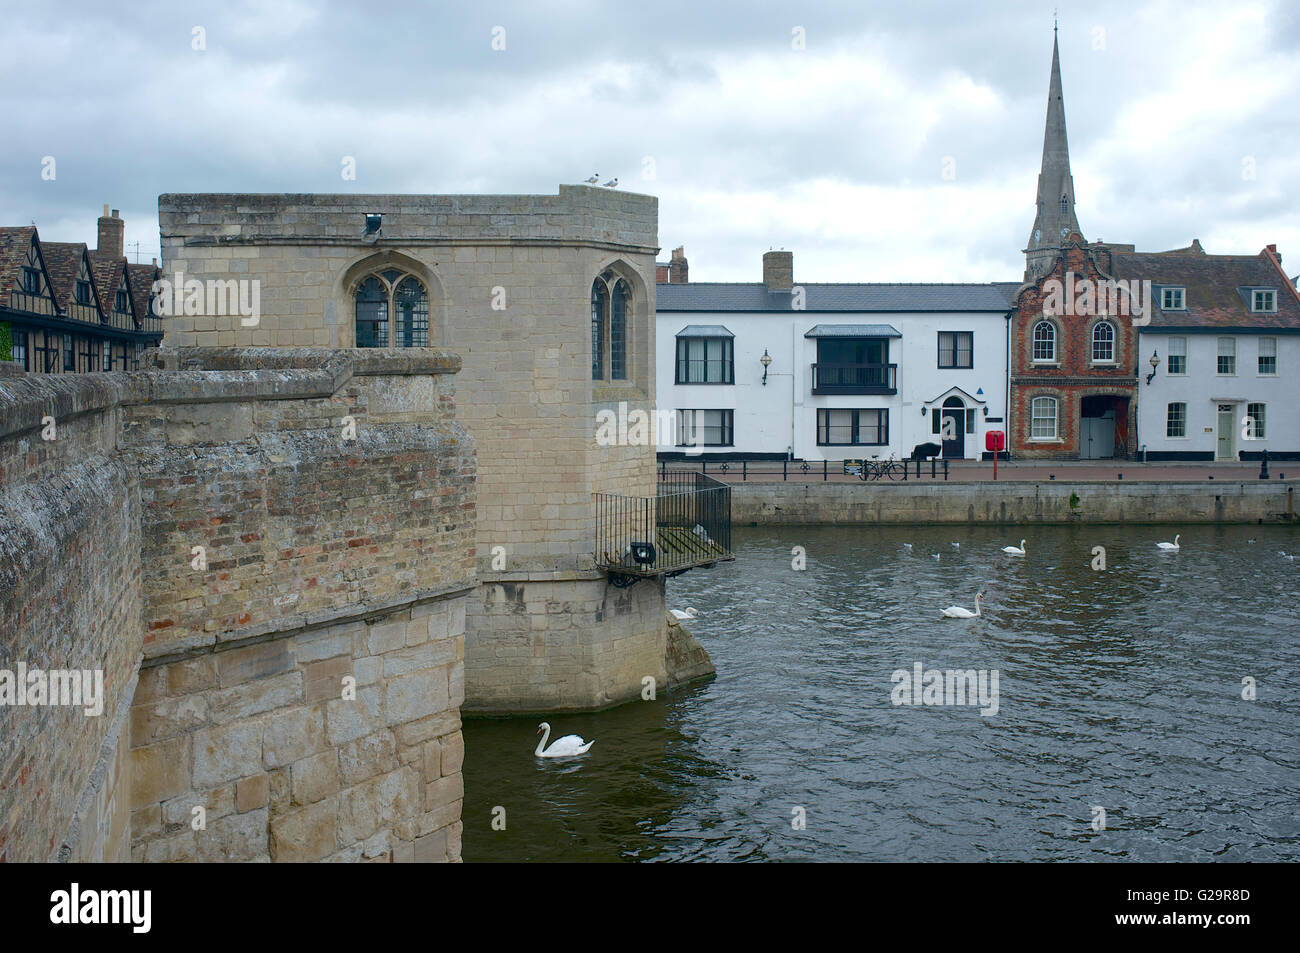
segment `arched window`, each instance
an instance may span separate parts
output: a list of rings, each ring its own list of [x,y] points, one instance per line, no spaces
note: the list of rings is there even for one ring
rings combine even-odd
[[[627,356],[628,322],[630,307],[630,289],[627,281],[609,270],[593,281],[591,297],[592,343],[592,380],[627,380]]]
[[[1056,348],[1055,344],[1056,334],[1055,326],[1050,321],[1040,321],[1033,327],[1032,360],[1036,362],[1052,362],[1056,360]]]
[[[1060,210],[1063,215],[1068,213],[1068,203],[1067,196],[1063,194],[1060,201]]]
[[[1036,397],[1031,400],[1031,439],[1040,440],[1049,440],[1057,438],[1057,412],[1058,404],[1056,399],[1052,397]]]
[[[360,284],[355,296],[356,322],[356,347],[427,347],[429,343],[429,302],[427,290],[419,280],[396,269],[389,269],[381,273],[368,276]],[[390,341],[390,313],[394,316],[392,332]]]
[[[1100,321],[1094,326],[1092,334],[1092,361],[1100,363],[1113,363],[1115,359],[1115,328],[1109,321]]]

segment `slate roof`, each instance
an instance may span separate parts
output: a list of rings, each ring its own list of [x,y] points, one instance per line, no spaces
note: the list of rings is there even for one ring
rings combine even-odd
[[[690,325],[675,333],[676,337],[734,337],[733,333],[723,325]]]
[[[123,270],[126,263],[126,258],[116,258],[91,250],[89,257],[96,290],[99,297],[101,311],[105,314],[112,313],[115,302],[115,293],[121,283]]]
[[[133,311],[138,326],[143,327],[145,320],[149,315],[150,295],[154,284],[161,276],[161,269],[153,265],[127,264],[128,282]]]
[[[953,284],[858,283],[797,283],[805,292],[804,310],[810,312],[1007,312],[1011,307],[1008,293],[1004,290],[1010,283]],[[791,294],[787,292],[769,292],[762,282],[742,283],[692,282],[656,285],[656,311],[661,312],[787,312],[791,310]]]
[[[87,246],[83,243],[42,242],[40,246],[55,298],[57,308],[62,312],[67,312],[72,298],[82,259],[87,253]]]
[[[1188,249],[1172,253],[1139,253],[1113,255],[1112,268],[1115,278],[1150,280],[1153,286],[1151,328],[1173,328],[1197,331],[1238,328],[1262,331],[1273,330],[1300,330],[1300,300],[1293,285],[1266,251],[1253,256],[1195,254]],[[1273,313],[1251,312],[1246,288],[1276,288],[1277,311]],[[1160,308],[1162,286],[1182,286],[1186,309],[1165,311]]]
[[[18,227],[0,227],[0,296],[5,296],[13,289],[15,281],[21,277],[21,271],[26,262],[29,248],[36,234],[36,228],[32,226],[20,226]]]
[[[884,337],[901,338],[902,334],[892,326],[887,324],[818,324],[805,333],[804,338],[825,337]]]

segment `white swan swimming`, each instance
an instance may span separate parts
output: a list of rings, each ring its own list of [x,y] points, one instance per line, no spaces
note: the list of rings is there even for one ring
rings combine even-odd
[[[960,547],[960,543],[955,541],[951,543],[951,544],[954,549],[959,549]]]
[[[668,614],[672,623],[679,624],[684,621],[696,618],[698,614],[697,610],[693,607],[689,607],[685,610],[669,609]]]
[[[905,541],[902,545],[904,550],[911,551],[913,547],[911,543]]]
[[[946,618],[959,618],[963,619],[979,617],[982,615],[981,606],[981,600],[983,592],[982,590],[975,596],[975,605],[976,607],[974,612],[961,606],[951,606],[941,611],[941,615]]]
[[[551,727],[548,723],[544,722],[539,725],[538,733],[544,733],[535,751],[535,756],[545,758],[574,756],[586,753],[595,741],[586,742],[578,735],[567,735],[557,739],[549,748],[545,747],[550,735]]]
[[[1025,544],[1027,540],[1021,539],[1019,547],[1009,546],[1002,547],[1002,551],[1010,555],[1022,556],[1026,555]]]
[[[933,559],[940,560],[941,558],[941,554],[937,553],[933,554]]]
[[[1180,549],[1179,542],[1180,534],[1176,534],[1174,542],[1159,542],[1156,544],[1161,550],[1172,551],[1179,551]]]

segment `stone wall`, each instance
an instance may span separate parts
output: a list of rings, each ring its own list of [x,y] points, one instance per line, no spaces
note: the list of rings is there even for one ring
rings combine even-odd
[[[456,355],[435,351],[188,350],[158,354],[159,369],[135,374],[0,378],[0,578],[5,604],[0,666],[102,668],[108,697],[99,718],[56,707],[0,707],[0,858],[11,860],[459,860],[465,607],[474,588],[475,470],[472,440],[455,420]],[[41,440],[42,416],[56,418],[57,440]]]
[[[477,574],[481,587],[469,604],[466,638],[466,709],[479,710],[597,707],[638,696],[643,675],[663,674],[667,638],[661,586],[639,584],[631,596],[611,588],[593,565],[595,492],[647,496],[655,493],[655,446],[598,446],[595,439],[597,412],[654,408],[654,260],[657,237],[657,200],[650,196],[565,185],[553,196],[325,195],[161,195],[159,202],[164,271],[173,278],[259,281],[262,314],[256,326],[245,326],[237,315],[183,315],[169,321],[166,341],[172,345],[322,345],[346,349],[355,346],[355,295],[363,279],[390,269],[415,277],[429,293],[429,342],[463,355],[458,416],[475,439],[478,463]],[[593,280],[608,269],[627,281],[632,291],[627,380],[592,381],[591,293]],[[382,232],[362,235],[367,213],[383,214]]]
[[[795,484],[742,483],[732,485],[733,522],[738,525],[822,525],[844,523],[930,524],[935,523],[1108,523],[1287,522],[1295,520],[1297,480],[1250,483],[1146,483],[1125,481],[1121,483],[1052,482],[1048,483],[954,483],[877,486],[827,483]],[[1072,494],[1078,497],[1076,508],[1069,505]]]
[[[116,453],[114,436],[120,413],[119,390],[107,375],[26,376],[6,361],[0,374],[0,671],[68,669],[103,671],[102,714],[87,717],[84,708],[69,706],[18,707],[0,702],[0,861],[47,861],[55,858],[125,860],[126,813],[130,793],[118,786],[123,745],[122,714],[133,692],[142,645],[139,480],[133,468]]]

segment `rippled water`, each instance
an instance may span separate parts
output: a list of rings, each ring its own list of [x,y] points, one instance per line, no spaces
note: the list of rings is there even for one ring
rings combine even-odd
[[[1178,554],[1160,553],[1153,543],[1173,537],[1166,527],[910,528],[737,529],[735,563],[669,580],[669,605],[701,610],[692,627],[719,669],[714,681],[593,715],[551,717],[557,733],[597,739],[587,757],[548,763],[532,758],[537,718],[466,722],[465,860],[1023,860],[1268,861],[1300,859],[1300,565],[1276,554],[1300,548],[1300,534],[1290,528],[1189,527]],[[986,719],[973,707],[894,706],[890,674],[919,662],[928,668],[997,670],[1000,712]],[[983,586],[986,615],[970,620],[941,620],[939,609],[954,603],[970,607]],[[806,547],[807,571],[791,571],[791,547]],[[1024,535],[1028,555],[1017,559],[999,551]],[[1106,572],[1089,568],[1097,545],[1106,547]],[[506,831],[491,829],[493,806],[506,808]],[[1257,701],[1240,697],[1245,676],[1257,679]],[[1093,831],[1094,807],[1105,808],[1106,830]],[[795,807],[806,812],[806,830],[792,829]]]

